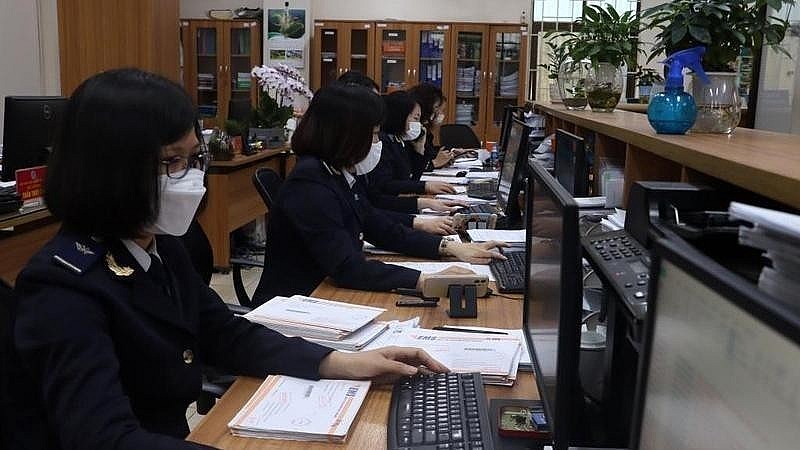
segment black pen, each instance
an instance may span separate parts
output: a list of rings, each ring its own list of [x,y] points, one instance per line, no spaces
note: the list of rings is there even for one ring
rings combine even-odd
[[[454,327],[444,326],[437,326],[432,328],[435,330],[442,331],[463,332],[472,333],[491,334],[508,335],[508,333],[499,331],[495,331],[474,329],[470,329]]]

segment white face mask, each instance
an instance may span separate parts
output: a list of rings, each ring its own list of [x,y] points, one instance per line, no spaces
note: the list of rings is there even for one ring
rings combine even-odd
[[[156,234],[165,234],[175,236],[181,236],[186,233],[206,190],[203,183],[205,173],[201,170],[192,168],[183,178],[177,179],[170,178],[165,175],[160,176],[161,189],[159,201],[160,203],[159,214],[154,223],[146,231]]]
[[[411,141],[415,140],[419,137],[421,133],[422,127],[420,121],[408,122],[408,128],[402,138],[407,141]]]
[[[445,114],[444,113],[440,113],[434,117],[434,123],[438,125],[442,124],[444,122],[445,118]]]
[[[377,166],[380,161],[382,153],[382,141],[377,141],[379,142],[372,143],[371,147],[366,157],[361,161],[355,164],[354,167],[357,175],[364,175],[372,171]]]

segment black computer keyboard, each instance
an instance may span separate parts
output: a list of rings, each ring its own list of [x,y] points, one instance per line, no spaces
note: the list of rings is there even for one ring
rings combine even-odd
[[[414,377],[402,380],[395,384],[392,396],[387,434],[389,450],[433,449],[493,449],[488,414],[488,406],[480,373],[459,374],[449,373]]]
[[[455,213],[468,214],[497,214],[497,209],[495,206],[486,204],[479,204],[459,209],[455,211]]]
[[[492,272],[496,280],[496,284],[499,292],[504,293],[523,293],[525,284],[525,275],[526,255],[525,251],[517,249],[510,251],[503,251],[504,256],[506,256],[507,260],[492,260],[489,265]]]
[[[469,197],[492,200],[497,199],[497,181],[490,179],[477,179],[475,180],[471,180],[467,185],[467,194]]]

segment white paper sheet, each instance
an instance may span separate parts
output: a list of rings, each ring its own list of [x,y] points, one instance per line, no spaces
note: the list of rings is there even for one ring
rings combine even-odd
[[[476,330],[500,332],[507,333],[508,336],[516,338],[519,340],[522,346],[522,354],[519,362],[520,368],[532,369],[532,363],[522,329],[510,329],[496,328],[472,326],[466,326],[458,324],[454,324],[450,325],[445,325],[445,326],[457,328]]]
[[[519,230],[507,230],[485,229],[469,229],[467,232],[473,242],[485,242],[493,240],[511,243],[522,242],[526,241],[525,237],[526,230],[523,229]]]
[[[428,182],[443,182],[455,185],[466,185],[468,182],[468,178],[464,177],[442,176],[428,175],[422,175],[419,181]]]
[[[492,204],[496,203],[496,200],[487,200],[478,198],[470,197],[464,194],[436,194],[435,198],[439,199],[465,202],[470,205],[487,204]]]
[[[364,326],[385,311],[385,309],[296,295],[290,298],[277,296],[243,316],[251,321],[260,322],[267,321],[306,325],[352,332]]]
[[[498,179],[500,175],[500,171],[485,171],[487,172],[479,171],[473,171],[466,174],[466,178],[471,179]]]
[[[488,265],[476,265],[464,262],[460,262],[391,262],[388,264],[392,264],[413,269],[418,270],[424,273],[432,273],[439,272],[449,267],[454,266],[462,267],[473,271],[478,274],[487,276],[490,282],[495,280]]]

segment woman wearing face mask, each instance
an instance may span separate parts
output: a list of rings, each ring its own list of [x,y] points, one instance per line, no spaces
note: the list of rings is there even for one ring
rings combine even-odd
[[[185,91],[172,81],[131,68],[101,73],[83,82],[70,98],[48,170],[45,198],[52,214],[62,221],[62,228],[29,263],[16,280],[18,299],[14,313],[12,367],[2,367],[14,388],[2,410],[6,449],[198,449],[207,447],[182,440],[189,432],[185,417],[186,407],[200,395],[202,364],[211,364],[230,373],[259,377],[277,373],[309,378],[350,378],[387,380],[416,373],[420,364],[438,372],[447,370],[424,353],[415,349],[392,348],[374,352],[344,354],[295,338],[289,338],[231,314],[218,295],[200,280],[177,236],[185,232],[205,191],[203,184],[205,161],[194,127],[194,106]]]
[[[284,183],[270,211],[265,267],[253,301],[263,302],[277,295],[309,294],[326,276],[342,287],[385,292],[397,288],[420,288],[425,277],[418,271],[366,259],[362,249],[365,240],[385,249],[419,257],[434,258],[444,255],[467,261],[487,263],[491,258],[503,258],[495,249],[499,243],[465,244],[448,242],[439,237],[413,230],[389,218],[354,189],[357,173],[367,171],[375,163],[373,159],[363,168],[372,149],[381,145],[377,135],[385,111],[380,97],[362,86],[333,85],[318,90],[292,138],[292,147],[298,158],[295,168]]]
[[[445,98],[441,89],[435,85],[428,83],[422,83],[409,89],[408,93],[420,106],[420,121],[426,132],[426,137],[422,151],[412,155],[412,175],[418,179],[424,171],[443,167],[451,163],[453,159],[453,155],[449,150],[436,148],[433,143],[433,136],[437,134],[445,119]]]
[[[371,200],[383,208],[387,201],[379,196],[395,196],[399,194],[434,194],[455,193],[454,187],[448,183],[438,182],[422,182],[412,172],[412,158],[424,151],[425,133],[420,121],[420,106],[406,92],[396,91],[384,97],[387,112],[387,116],[382,128],[381,140],[383,144],[383,152],[380,164],[366,180]],[[432,199],[417,199],[413,197],[393,201],[404,204],[406,211],[411,210],[414,205],[418,211],[428,206]],[[396,207],[387,206],[392,210]],[[450,208],[458,207],[454,205]]]

